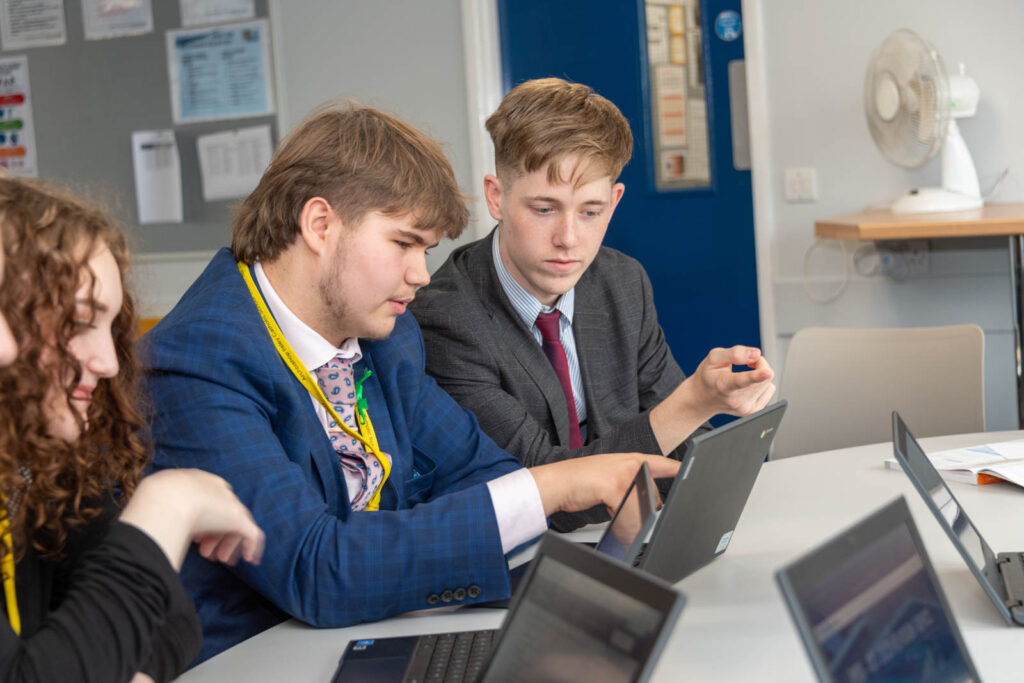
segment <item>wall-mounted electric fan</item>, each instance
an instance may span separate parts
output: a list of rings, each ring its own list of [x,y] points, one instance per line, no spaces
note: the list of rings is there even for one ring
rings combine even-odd
[[[977,208],[983,205],[974,163],[957,126],[956,119],[974,116],[979,100],[979,88],[973,79],[965,75],[962,64],[958,74],[948,75],[940,55],[931,44],[912,30],[900,29],[889,35],[873,53],[868,66],[864,88],[866,117],[872,137],[885,158],[895,164],[912,169],[921,167],[942,149],[942,187],[910,190],[891,205],[893,213],[915,213],[957,211]]]

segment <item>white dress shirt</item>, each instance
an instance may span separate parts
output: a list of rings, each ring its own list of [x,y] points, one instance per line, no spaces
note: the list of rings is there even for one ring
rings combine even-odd
[[[546,531],[547,523],[540,495],[534,479],[527,469],[523,468],[487,482],[494,509],[504,554]],[[339,354],[344,358],[357,362],[363,357],[357,338],[348,338],[337,348],[295,315],[278,296],[258,261],[254,267],[255,277],[265,300],[284,336],[315,381],[314,371]],[[345,471],[345,480],[350,497],[361,489],[362,483],[358,475]],[[324,408],[312,395],[310,399],[326,433],[331,419]]]

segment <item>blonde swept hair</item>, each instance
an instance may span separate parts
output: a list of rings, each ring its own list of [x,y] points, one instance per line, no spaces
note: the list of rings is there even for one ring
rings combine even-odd
[[[485,123],[494,145],[496,167],[499,177],[507,178],[533,172],[546,166],[548,182],[563,183],[573,178],[578,185],[603,176],[616,180],[632,154],[633,139],[628,122],[616,106],[587,86],[557,78],[543,78],[524,82],[512,89],[504,98],[499,107]],[[569,169],[569,178],[561,177],[563,161],[575,156],[577,168],[586,165],[586,178],[577,176],[578,168]]]
[[[334,101],[321,106],[281,142],[258,185],[237,210],[233,222],[232,250],[236,258],[249,264],[256,260],[273,261],[294,242],[300,231],[299,218],[305,203],[313,197],[323,197],[346,224],[358,224],[367,214],[376,211],[392,216],[411,214],[418,229],[437,230],[453,240],[462,233],[470,217],[451,165],[437,142],[399,118],[376,109],[345,101]]]

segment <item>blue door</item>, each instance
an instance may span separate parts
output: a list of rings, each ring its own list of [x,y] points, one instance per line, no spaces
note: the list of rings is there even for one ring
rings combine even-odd
[[[605,243],[640,260],[652,280],[659,317],[675,357],[689,374],[712,346],[760,345],[750,162],[744,162],[746,111],[735,125],[730,120],[730,70],[737,113],[745,108],[741,0],[530,0],[498,0],[505,89],[530,78],[556,76],[587,84],[616,104],[630,121],[635,140],[634,156],[621,175],[627,191],[613,218]],[[697,107],[681,112],[671,109],[679,89],[691,95],[700,92],[706,102],[706,114]],[[686,150],[673,154],[672,145],[681,140],[696,146],[700,124],[706,124],[704,157]],[[673,116],[684,116],[688,127],[684,136],[672,129]],[[734,157],[732,125],[740,132]],[[687,11],[683,18],[672,14],[674,4]]]

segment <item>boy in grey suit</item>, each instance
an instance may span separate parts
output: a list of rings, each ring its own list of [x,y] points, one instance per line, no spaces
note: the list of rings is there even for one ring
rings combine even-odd
[[[638,261],[600,244],[625,187],[616,181],[633,148],[628,123],[615,105],[583,85],[550,78],[522,83],[510,92],[486,124],[495,146],[496,174],[484,177],[484,191],[489,211],[498,224],[490,236],[456,250],[410,306],[421,326],[427,349],[427,370],[455,399],[475,413],[485,431],[500,445],[529,466],[591,454],[627,451],[680,456],[683,442],[718,412],[744,416],[765,406],[774,392],[773,371],[758,349],[741,346],[713,349],[688,379],[670,353],[655,312],[650,282]],[[608,518],[604,510],[554,518],[553,525],[565,529]],[[746,365],[751,369],[733,373],[732,365]]]

